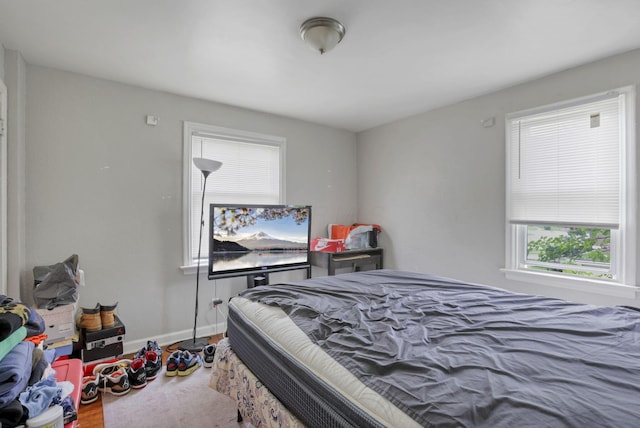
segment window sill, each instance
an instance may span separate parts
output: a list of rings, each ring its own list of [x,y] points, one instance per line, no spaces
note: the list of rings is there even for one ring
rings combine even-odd
[[[182,270],[184,275],[195,275],[197,272],[197,265],[190,265],[186,266],[179,266],[180,270]],[[208,265],[204,264],[204,263],[200,265],[200,275],[205,274],[207,274],[208,270],[208,266]]]
[[[619,283],[592,279],[580,278],[575,278],[547,273],[508,269],[501,269],[507,279],[515,280],[519,281],[572,290],[625,298],[630,299],[635,299],[640,293],[638,287]]]

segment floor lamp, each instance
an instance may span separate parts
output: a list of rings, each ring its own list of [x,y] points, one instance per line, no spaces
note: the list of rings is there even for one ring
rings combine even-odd
[[[203,348],[209,344],[208,338],[196,338],[196,330],[198,311],[199,279],[200,277],[200,264],[202,237],[204,224],[204,202],[207,178],[213,172],[217,170],[222,166],[221,162],[209,159],[201,158],[193,158],[193,163],[202,173],[204,177],[204,182],[202,191],[201,212],[200,224],[199,241],[197,262],[196,281],[195,306],[194,315],[193,335],[192,339],[185,340],[179,343],[179,349],[183,350],[187,350],[191,352],[200,352]]]

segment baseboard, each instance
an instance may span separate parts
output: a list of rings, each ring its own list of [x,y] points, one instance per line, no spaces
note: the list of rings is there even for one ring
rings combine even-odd
[[[161,346],[171,345],[193,337],[193,329],[189,329],[153,337],[130,341],[124,341],[123,352],[125,355],[135,353],[146,346],[148,340],[155,340]],[[226,323],[221,323],[196,328],[196,337],[204,337],[224,333],[226,330]]]

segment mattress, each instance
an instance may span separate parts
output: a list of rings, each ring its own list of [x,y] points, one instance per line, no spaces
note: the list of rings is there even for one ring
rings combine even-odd
[[[240,297],[234,297],[229,304],[228,336],[233,350],[281,402],[308,426],[337,427],[374,427],[391,426],[416,427],[420,426],[390,402],[366,386],[318,346],[278,307],[269,306]]]
[[[410,272],[382,270],[259,287],[247,290],[230,302],[229,337],[233,350],[271,391],[308,426],[442,426],[531,427],[635,426],[640,419],[640,363],[640,310],[632,308],[584,305],[536,296],[512,293],[496,288]]]

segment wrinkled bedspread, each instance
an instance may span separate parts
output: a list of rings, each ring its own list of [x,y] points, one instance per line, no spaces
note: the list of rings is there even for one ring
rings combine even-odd
[[[390,270],[378,270],[253,288],[240,293],[245,298],[280,307],[319,346],[371,388],[391,401],[423,426],[488,427],[640,427],[640,311],[632,308],[608,307],[570,303],[562,300],[508,292],[500,289],[433,276]]]

